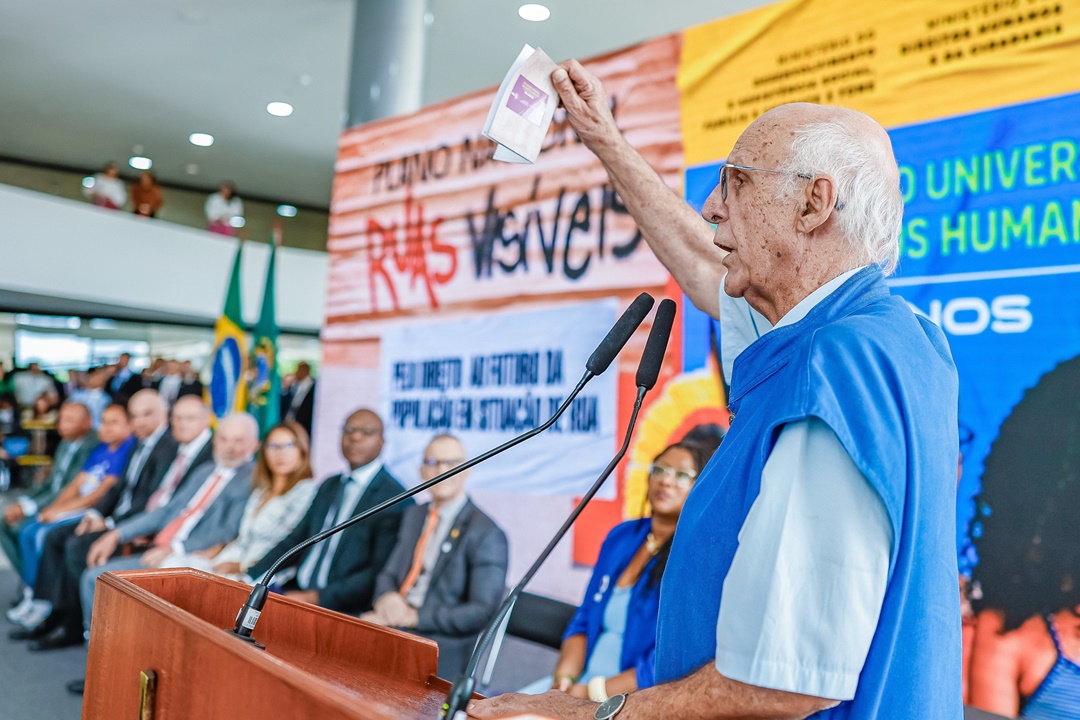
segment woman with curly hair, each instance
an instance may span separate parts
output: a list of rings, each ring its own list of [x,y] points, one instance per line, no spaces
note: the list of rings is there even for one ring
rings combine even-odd
[[[1027,720],[1080,719],[1080,482],[1080,358],[1074,358],[1053,369],[1028,391],[1004,424],[987,460],[972,535],[980,559],[972,574],[971,595],[977,618],[970,670],[970,703],[977,708]]]

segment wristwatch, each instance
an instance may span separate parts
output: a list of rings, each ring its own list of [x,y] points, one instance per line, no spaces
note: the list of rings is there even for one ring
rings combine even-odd
[[[593,715],[595,720],[610,720],[616,716],[624,706],[627,698],[627,693],[619,693],[602,702]]]

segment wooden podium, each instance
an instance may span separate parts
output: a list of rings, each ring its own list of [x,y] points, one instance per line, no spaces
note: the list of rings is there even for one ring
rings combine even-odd
[[[227,633],[250,591],[249,586],[191,569],[106,573],[100,577],[96,591],[82,716],[83,720],[139,720],[277,718],[324,720],[351,719],[405,720],[411,718],[434,720],[451,684],[437,677],[437,647],[435,642],[273,594],[269,598],[253,635],[267,647],[264,651]]]

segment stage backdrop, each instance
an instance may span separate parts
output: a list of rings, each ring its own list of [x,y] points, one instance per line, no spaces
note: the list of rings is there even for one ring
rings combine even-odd
[[[330,272],[315,431],[317,468],[336,472],[341,463],[337,448],[340,422],[352,407],[379,408],[387,426],[384,460],[403,483],[416,484],[423,445],[438,432],[461,435],[471,456],[543,421],[583,374],[586,359],[618,315],[643,289],[663,298],[670,277],[647,248],[600,164],[577,140],[559,112],[536,165],[511,165],[492,161],[493,145],[480,134],[495,88],[402,116],[348,130],[341,138],[329,231]],[[512,581],[519,577],[618,448],[634,395],[633,378],[649,327],[646,322],[606,374],[592,380],[580,400],[558,427],[475,471],[470,481],[474,499],[509,533]],[[681,39],[670,35],[586,63],[605,81],[616,118],[628,137],[678,192],[683,165],[676,80]],[[625,463],[536,581],[536,589],[576,602],[605,531],[623,518],[625,476],[645,472],[636,454]],[[658,389],[651,395],[660,400],[664,382],[678,372],[681,362],[677,333]],[[645,447],[668,440],[654,432]]]
[[[1025,393],[1059,363],[1080,354],[1080,210],[1076,118],[1077,3],[1045,0],[861,2],[846,0],[792,0],[694,28],[588,62],[608,88],[619,125],[670,185],[698,207],[716,183],[717,168],[742,130],[770,106],[800,100],[843,105],[868,112],[889,128],[901,168],[906,207],[901,268],[892,289],[942,326],[950,342],[961,375],[962,470],[959,488],[957,547],[965,575],[979,562],[974,544],[993,508],[976,503],[985,464],[1002,424]],[[612,501],[599,503],[535,584],[537,590],[576,601],[599,540],[613,523],[640,512],[645,468],[654,453],[696,425],[726,422],[714,354],[718,328],[684,301],[643,243],[598,162],[577,142],[559,114],[536,166],[494,164],[491,145],[479,135],[494,88],[420,111],[350,130],[341,139],[330,226],[330,277],[316,432],[318,467],[328,472],[337,468],[337,430],[347,409],[367,404],[388,413],[388,456],[406,483],[415,483],[422,427],[394,437],[394,403],[406,399],[394,383],[395,357],[436,359],[499,352],[508,345],[496,330],[466,349],[456,341],[454,328],[512,325],[520,318],[583,312],[598,298],[611,298],[618,313],[639,290],[679,296],[680,323],[663,381],[637,432],[631,460],[620,469]],[[512,547],[511,578],[518,576],[573,502],[564,492],[574,471],[596,461],[560,451],[554,435],[522,449],[529,477],[476,479],[477,500],[508,530]],[[616,422],[582,453],[613,447],[624,426],[643,330],[624,354],[611,387]],[[470,452],[481,452],[497,438],[481,434],[469,436]],[[537,337],[533,351],[545,352],[567,340]],[[1022,478],[1037,495],[1054,479]],[[564,362],[567,377],[581,371]]]

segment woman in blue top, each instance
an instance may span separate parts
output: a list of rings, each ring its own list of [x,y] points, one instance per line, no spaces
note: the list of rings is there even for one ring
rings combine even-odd
[[[566,630],[554,675],[531,685],[522,692],[542,692],[548,689],[557,689],[583,698],[627,692],[650,686],[654,683],[654,655],[660,584],[677,521],[685,500],[699,472],[710,458],[716,446],[683,441],[670,446],[658,455],[650,467],[647,494],[652,516],[622,523],[611,530],[602,546],[582,603]]]

